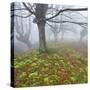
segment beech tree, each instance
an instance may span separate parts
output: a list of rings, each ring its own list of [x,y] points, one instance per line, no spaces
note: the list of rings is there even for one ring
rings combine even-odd
[[[21,10],[27,10],[29,14],[27,16],[23,17],[24,16],[20,16],[18,17],[26,18],[32,16],[34,16],[33,22],[37,24],[39,35],[39,48],[40,52],[47,52],[46,40],[45,33],[45,26],[47,22],[62,23],[72,23],[80,25],[87,24],[86,22],[81,22],[69,21],[63,20],[65,21],[59,21],[53,20],[54,18],[58,16],[62,13],[67,12],[75,12],[76,11],[77,12],[82,11],[86,11],[89,9],[85,8],[72,8],[58,9],[56,13],[54,15],[48,15],[48,13],[47,13],[49,9],[55,10],[55,8],[51,6],[50,6],[47,4],[34,4],[26,3],[22,3],[23,7],[24,8],[19,8],[13,9],[10,11]],[[12,17],[15,16],[19,16],[17,15],[13,15],[15,14],[11,15]],[[48,16],[47,18],[47,14]]]

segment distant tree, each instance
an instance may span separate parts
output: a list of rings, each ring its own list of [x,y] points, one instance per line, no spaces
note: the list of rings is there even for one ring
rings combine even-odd
[[[51,28],[50,29],[52,32],[54,36],[55,42],[58,40],[58,35],[60,31],[60,28],[58,24],[54,23],[52,23],[52,25],[48,23],[47,23]]]
[[[87,27],[87,25],[85,25],[81,28],[83,29],[80,31],[80,42],[82,42],[83,38],[88,34]]]
[[[16,24],[15,27],[16,27],[16,32],[17,34],[16,35],[17,40],[21,41],[22,43],[26,44],[29,49],[31,48],[30,34],[31,34],[31,22],[30,22],[30,18],[28,18],[28,22],[27,23],[28,25],[26,26],[26,24],[23,22],[22,17],[21,20],[19,19],[19,21],[17,21],[17,17],[16,17]],[[20,26],[19,26],[20,23]],[[20,22],[21,21],[21,22]],[[26,29],[26,30],[25,30]]]

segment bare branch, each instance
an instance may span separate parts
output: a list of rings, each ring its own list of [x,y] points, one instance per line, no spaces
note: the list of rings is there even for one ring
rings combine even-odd
[[[70,19],[74,19],[70,17],[65,14],[61,14],[61,15],[66,17]]]
[[[75,12],[80,15],[85,19],[87,20],[87,17],[86,17],[79,12]]]
[[[58,13],[51,17],[45,19],[46,21],[54,18],[60,14],[60,13],[68,11],[87,11],[89,9],[87,8],[77,8],[73,9],[67,8],[69,9],[64,9],[59,11]]]
[[[24,24],[22,20],[22,19],[21,17],[21,22],[19,22],[17,21],[17,17],[16,19],[16,32],[17,32],[16,36],[17,40],[21,41],[22,42],[28,46],[30,48],[31,47],[30,36],[31,26],[30,22],[31,24],[30,19],[31,18],[27,19],[30,21],[28,21],[29,23],[29,27],[28,30],[27,28],[25,32],[23,25]],[[21,26],[20,28],[18,23],[20,23],[20,27]]]
[[[53,29],[55,29],[52,25],[46,22],[46,24],[52,28]]]
[[[15,9],[11,9],[11,11],[15,11],[22,10],[28,10],[25,8],[17,8]]]
[[[54,26],[46,22],[46,24],[52,28],[53,29],[49,29],[53,32],[59,33],[60,31],[60,29],[56,29],[56,27],[52,27]]]
[[[72,23],[80,25],[82,25],[86,24],[87,25],[89,23],[85,22],[80,22],[68,21],[59,21],[49,20],[49,22],[60,23]]]
[[[23,4],[25,7],[30,13],[35,15],[35,11],[34,13],[23,1]]]
[[[29,2],[28,5],[29,5],[31,10],[33,11],[31,12],[35,12],[35,7],[34,9],[35,6],[30,4]]]
[[[31,16],[33,14],[30,14],[26,16],[22,16],[14,14],[15,15],[11,15],[11,17],[17,16],[18,17],[23,18],[27,18]]]

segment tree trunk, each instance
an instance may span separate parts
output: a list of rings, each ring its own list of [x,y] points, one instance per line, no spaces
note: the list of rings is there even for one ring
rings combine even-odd
[[[54,33],[55,42],[59,41],[58,40],[58,33]]]
[[[64,40],[64,32],[62,32],[61,35],[61,40]]]
[[[29,49],[31,49],[31,44],[29,40],[26,44]]]
[[[46,44],[45,31],[45,22],[41,22],[37,24],[39,33],[39,48],[40,52],[46,52],[47,51]]]
[[[37,23],[39,35],[39,48],[40,52],[46,52],[47,51],[46,44],[45,32],[45,28],[46,20],[45,22],[46,14],[46,13],[48,9],[48,4],[37,4],[36,6],[36,10],[35,8],[36,12],[35,17],[36,15],[35,22]]]

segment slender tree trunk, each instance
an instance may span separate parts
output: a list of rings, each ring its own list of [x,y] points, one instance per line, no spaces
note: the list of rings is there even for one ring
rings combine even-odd
[[[31,44],[29,40],[26,44],[29,49],[31,49]]]
[[[54,33],[55,42],[59,41],[58,40],[58,33]]]
[[[61,35],[61,40],[64,40],[64,32],[62,32]]]
[[[47,51],[46,44],[45,31],[45,22],[41,22],[37,24],[39,33],[39,48],[40,52],[46,52]]]
[[[80,36],[80,40],[78,41],[82,42],[82,36]]]

